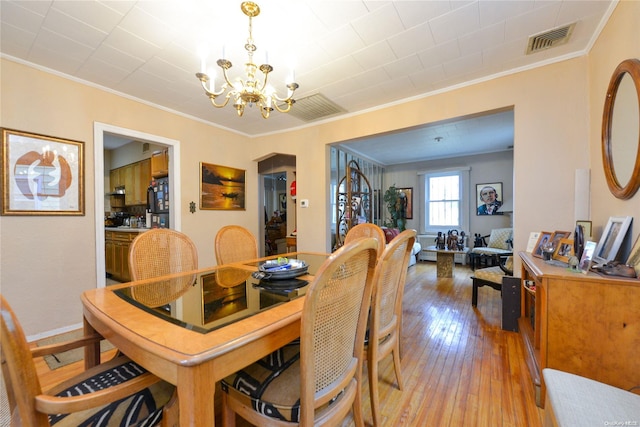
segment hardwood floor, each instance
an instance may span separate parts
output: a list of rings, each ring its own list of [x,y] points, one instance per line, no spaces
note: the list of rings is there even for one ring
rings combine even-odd
[[[501,330],[501,302],[500,293],[488,287],[479,288],[478,308],[471,307],[471,269],[456,264],[454,279],[436,279],[435,263],[421,262],[409,270],[405,289],[402,351],[402,368],[406,390],[398,391],[390,355],[380,363],[380,392],[383,426],[456,427],[460,426],[495,427],[537,427],[542,426],[544,411],[536,406],[532,381],[524,359],[524,348],[519,333]],[[50,371],[45,363],[38,361],[37,366],[43,377],[44,386],[81,369],[79,364]],[[371,424],[368,384],[365,379],[362,404],[367,425]],[[348,418],[342,426],[354,426],[352,419]],[[242,427],[250,425],[238,419],[238,426]]]

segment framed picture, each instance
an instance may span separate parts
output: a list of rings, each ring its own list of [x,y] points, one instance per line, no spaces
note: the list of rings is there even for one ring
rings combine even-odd
[[[83,142],[2,128],[2,188],[3,196],[2,215],[84,215],[84,175]]]
[[[561,238],[557,246],[553,255],[553,259],[568,263],[571,256],[574,256],[574,243],[573,239]]]
[[[211,164],[200,162],[200,210],[245,210],[245,184],[246,174],[245,170],[238,169],[230,167]]]
[[[593,241],[586,241],[585,244],[582,256],[579,263],[579,268],[583,274],[587,274],[590,268],[597,243]]]
[[[585,238],[593,236],[592,235],[592,221],[584,220],[580,220],[576,221],[576,226],[581,225],[582,225]]]
[[[625,237],[632,220],[632,216],[623,216],[621,217],[610,217],[601,237],[596,247],[595,252],[593,257],[593,261],[599,264],[604,264],[607,262],[615,259],[622,243]]]
[[[634,267],[636,272],[636,276],[640,278],[640,234],[634,244],[632,248],[625,264]]]
[[[539,237],[536,243],[532,252],[532,255],[539,258],[543,258],[542,249],[542,245],[548,242],[550,239],[553,233],[548,231],[542,231],[539,233]]]
[[[561,239],[568,239],[572,232],[568,231],[561,231],[555,230],[550,239],[554,244],[554,248],[556,248],[559,246]]]
[[[286,193],[279,193],[279,209],[283,211],[286,211],[287,203],[287,197]]]
[[[407,188],[397,188],[398,191],[405,194],[406,196],[407,203],[406,208],[406,219],[413,219],[413,189],[414,188],[411,187]]]
[[[503,215],[499,210],[502,205],[502,182],[496,182],[494,183],[476,184],[476,191],[477,215]]]

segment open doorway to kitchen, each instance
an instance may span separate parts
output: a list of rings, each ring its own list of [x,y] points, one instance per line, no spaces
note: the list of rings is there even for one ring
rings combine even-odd
[[[105,208],[109,191],[105,190],[105,181],[110,172],[104,168],[105,148],[105,140],[112,136],[119,138],[145,143],[166,148],[168,156],[168,167],[169,201],[180,201],[180,176],[179,172],[180,156],[180,141],[141,132],[134,130],[95,122],[94,127],[94,169],[95,177],[94,181],[95,207],[96,263],[97,287],[104,287],[106,283],[105,242]],[[178,205],[174,204],[169,215],[170,228],[180,230],[181,226],[181,213]]]

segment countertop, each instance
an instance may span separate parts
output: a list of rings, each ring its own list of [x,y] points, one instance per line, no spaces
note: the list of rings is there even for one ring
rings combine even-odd
[[[137,228],[135,227],[133,228],[125,226],[122,226],[118,227],[105,227],[105,230],[108,231],[129,232],[136,233],[145,232],[151,229],[149,228]]]

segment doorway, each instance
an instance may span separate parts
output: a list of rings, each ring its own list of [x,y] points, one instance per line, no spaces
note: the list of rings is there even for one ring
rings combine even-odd
[[[286,243],[286,237],[291,235],[296,229],[296,215],[295,202],[291,197],[289,190],[290,185],[295,179],[296,157],[291,155],[274,154],[258,163],[258,170],[260,178],[260,198],[263,206],[260,213],[262,227],[260,232],[259,241],[260,252],[261,256],[273,255],[279,253],[285,253],[287,248]]]
[[[180,156],[180,141],[129,129],[96,122],[94,126],[94,191],[96,250],[96,282],[98,288],[106,286],[105,245],[104,214],[105,210],[105,174],[109,172],[104,170],[104,143],[105,135],[109,135],[167,147],[169,158],[169,200],[175,201],[180,200],[180,176],[179,172]],[[172,229],[181,230],[181,213],[179,207],[175,203],[170,213],[170,223]]]

